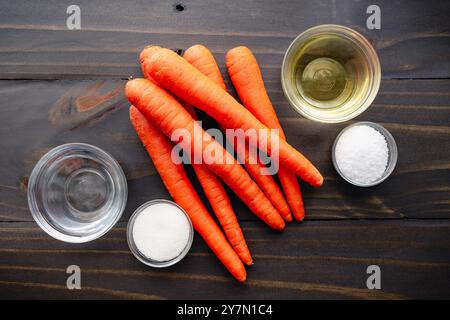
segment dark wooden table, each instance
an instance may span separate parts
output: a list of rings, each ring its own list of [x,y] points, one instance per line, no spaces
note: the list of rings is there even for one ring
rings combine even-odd
[[[279,299],[324,298],[450,298],[450,22],[450,1],[376,1],[381,9],[381,30],[366,30],[366,8],[374,1],[190,1],[75,1],[81,7],[81,30],[66,30],[66,9],[73,1],[2,1],[0,8],[0,298],[216,298],[223,299],[274,298]],[[149,269],[131,256],[126,243],[125,228],[130,213],[146,200],[169,197],[128,121],[128,103],[123,95],[123,86],[128,76],[140,76],[137,54],[148,43],[181,50],[200,42],[213,50],[229,85],[224,64],[224,55],[228,49],[241,44],[250,46],[259,60],[269,93],[290,142],[305,153],[319,166],[325,177],[324,187],[316,191],[303,184],[307,215],[305,223],[291,223],[282,235],[271,231],[258,221],[235,196],[231,196],[255,260],[245,285],[234,282],[198,236],[189,255],[176,266],[162,270]],[[348,124],[320,124],[304,119],[292,110],[283,95],[280,84],[280,68],[284,51],[295,36],[309,27],[324,23],[337,23],[352,27],[366,35],[373,42],[381,60],[383,76],[380,92],[372,106],[355,120],[368,120],[380,123],[390,130],[399,145],[399,161],[393,175],[381,185],[367,189],[353,187],[343,181],[333,169],[330,156],[331,145],[338,132]],[[49,149],[66,142],[86,142],[100,147],[112,154],[122,165],[129,182],[129,200],[121,222],[104,237],[87,244],[66,244],[48,237],[34,222],[28,209],[26,191],[29,174],[37,160]],[[81,266],[82,290],[66,290],[66,267],[73,264]],[[368,290],[366,268],[373,263],[381,268],[381,290]]]

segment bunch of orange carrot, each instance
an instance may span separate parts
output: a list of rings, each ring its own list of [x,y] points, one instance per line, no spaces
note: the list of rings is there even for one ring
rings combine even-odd
[[[316,187],[324,183],[321,174],[301,153],[288,144],[273,107],[265,89],[261,73],[254,55],[245,46],[232,49],[226,54],[226,65],[232,82],[236,89],[242,104],[235,100],[227,91],[218,66],[211,52],[205,46],[195,45],[186,50],[183,57],[168,49],[157,46],[148,46],[140,53],[140,62],[145,79],[132,79],[126,84],[125,93],[131,104],[130,119],[138,135],[149,154],[167,189],[175,201],[188,213],[196,230],[231,274],[239,281],[246,281],[245,265],[252,265],[252,258],[236,216],[222,182],[226,184],[249,208],[257,216],[270,227],[277,230],[284,230],[285,221],[304,220],[304,208],[297,176]],[[251,158],[251,153],[243,152],[243,166],[199,125],[193,106],[200,109],[217,121],[222,129],[256,129],[259,133],[256,138],[255,148],[261,143],[268,147],[266,151],[268,155],[279,154],[279,175],[282,191],[271,175],[262,174],[265,165]],[[171,159],[174,143],[178,143],[190,157],[205,158],[205,150],[225,156],[222,163],[204,161],[200,164],[193,164],[194,171],[211,206],[221,226],[221,230],[209,213],[186,175],[183,165],[175,162]],[[169,139],[176,130],[181,128],[187,130],[192,140],[186,143]],[[202,143],[198,144],[194,140],[196,130],[200,130]],[[270,143],[272,139],[277,139],[277,144]]]

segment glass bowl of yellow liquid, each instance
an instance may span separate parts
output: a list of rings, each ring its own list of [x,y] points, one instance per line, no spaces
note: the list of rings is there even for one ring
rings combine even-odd
[[[367,109],[373,101],[378,91],[381,78],[381,69],[379,60],[375,50],[366,38],[359,33],[347,27],[328,24],[311,28],[302,33],[291,43],[284,57],[281,76],[283,90],[286,97],[295,110],[304,116],[312,120],[328,123],[336,123],[349,120],[357,116]]]

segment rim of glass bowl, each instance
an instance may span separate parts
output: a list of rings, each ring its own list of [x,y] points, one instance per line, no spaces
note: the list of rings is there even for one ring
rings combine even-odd
[[[144,203],[135,210],[129,220],[127,227],[127,240],[130,251],[132,252],[136,259],[146,265],[157,268],[163,268],[171,266],[179,262],[186,256],[189,251],[191,247],[193,242],[194,232],[192,222],[190,218],[184,209],[176,203],[172,201],[164,199],[155,199]],[[142,211],[148,207],[158,203],[165,203],[176,206],[183,213],[187,220],[189,224],[189,236],[188,241],[185,247],[181,253],[173,259],[166,261],[159,261],[153,260],[147,257],[141,253],[135,244],[132,232],[136,218]]]
[[[58,240],[71,243],[82,243],[94,240],[106,234],[119,220],[126,206],[128,193],[128,190],[126,177],[119,163],[107,152],[95,146],[84,143],[68,143],[57,146],[49,151],[41,157],[34,167],[29,178],[27,192],[28,205],[34,219],[41,229],[45,231],[49,235]],[[51,160],[57,157],[65,151],[75,149],[86,150],[95,154],[108,162],[116,172],[119,178],[117,182],[120,186],[119,191],[124,199],[116,211],[114,219],[107,225],[97,232],[86,236],[75,236],[64,233],[55,228],[46,220],[45,215],[39,209],[36,203],[36,196],[34,191],[40,178],[41,178],[44,172],[43,170],[46,164]]]
[[[380,125],[376,123],[367,121],[359,121],[361,122],[356,122],[342,129],[335,139],[332,148],[332,159],[333,165],[335,169],[342,178],[351,184],[360,187],[369,187],[374,186],[379,184],[388,178],[392,173],[396,166],[398,158],[398,151],[396,142],[391,133],[387,129]],[[353,127],[360,125],[366,125],[372,127],[385,137],[388,147],[389,153],[389,157],[387,166],[382,176],[378,179],[370,183],[366,184],[361,183],[350,179],[344,175],[337,164],[335,153],[336,146],[339,139],[345,131]]]
[[[284,56],[281,71],[281,80],[283,92],[289,103],[293,109],[305,117],[311,120],[324,123],[337,123],[347,121],[352,119],[364,112],[372,103],[376,96],[379,90],[381,79],[381,65],[376,51],[369,41],[360,33],[350,28],[341,25],[331,24],[324,24],[307,29],[296,37],[290,44]],[[358,108],[339,118],[326,118],[310,114],[307,109],[301,105],[297,105],[291,96],[285,79],[287,75],[287,65],[294,48],[296,48],[299,42],[304,41],[311,37],[323,33],[330,33],[339,35],[345,37],[350,40],[358,46],[369,62],[370,72],[372,75],[369,93]]]

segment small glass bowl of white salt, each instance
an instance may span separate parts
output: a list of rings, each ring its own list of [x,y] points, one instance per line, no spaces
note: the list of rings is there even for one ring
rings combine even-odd
[[[341,177],[351,184],[362,187],[368,187],[376,185],[387,179],[394,169],[397,163],[398,153],[396,142],[390,132],[382,126],[373,122],[361,121],[348,126],[339,133],[334,142],[332,149],[332,159],[334,167]]]
[[[159,268],[171,266],[183,259],[191,248],[194,232],[192,223],[186,212],[178,205],[171,201],[163,199],[157,199],[145,203],[135,210],[128,223],[127,230],[127,239],[130,250],[137,259],[148,266]]]

